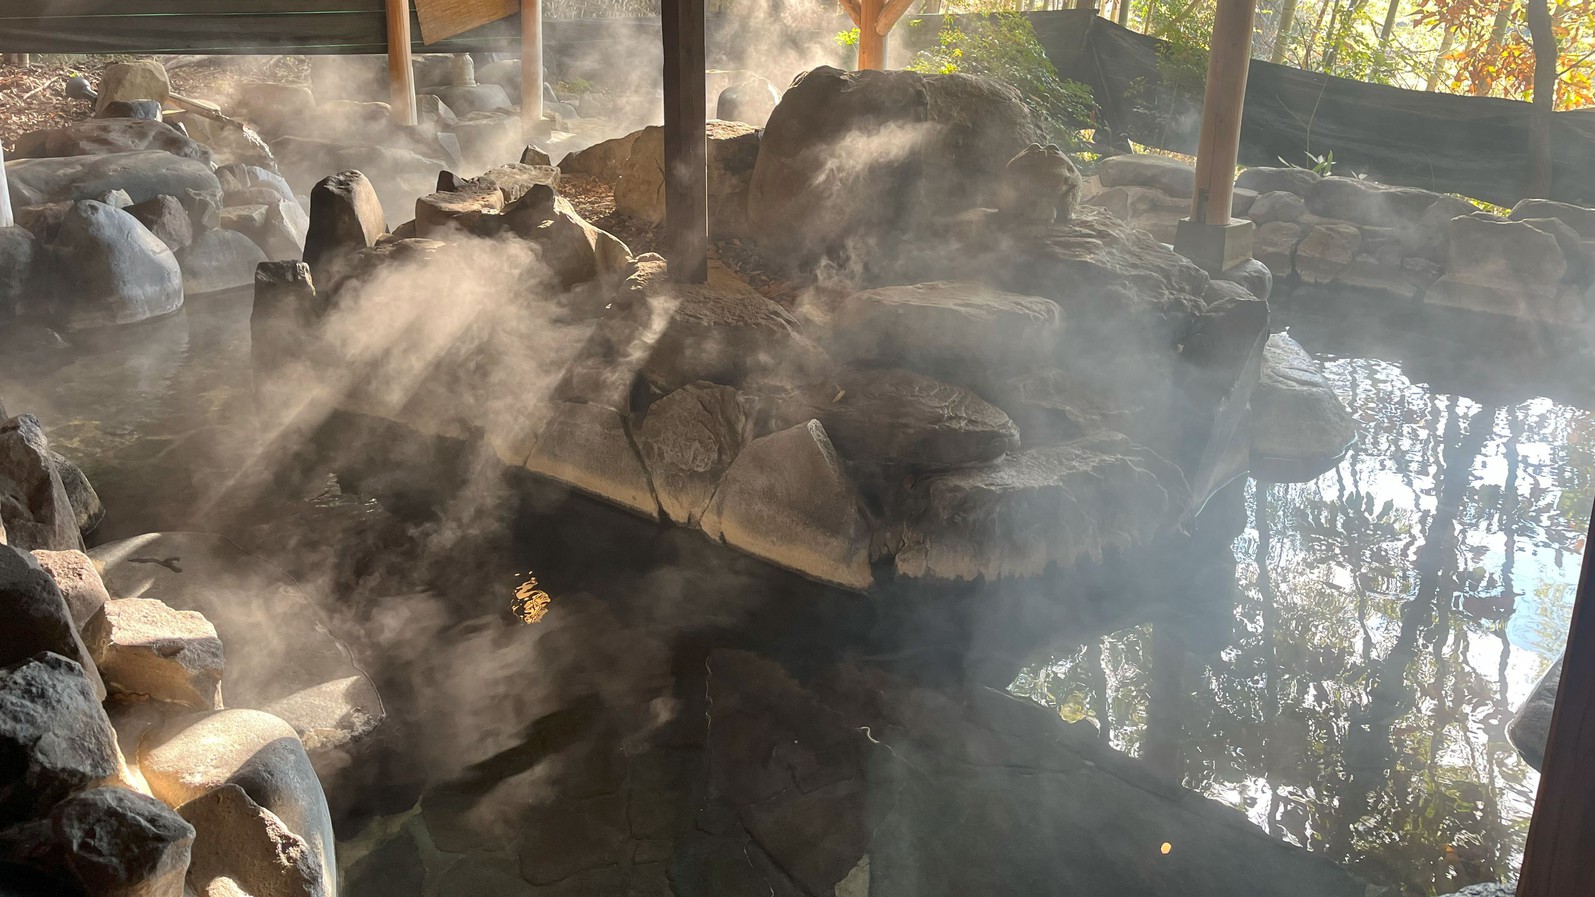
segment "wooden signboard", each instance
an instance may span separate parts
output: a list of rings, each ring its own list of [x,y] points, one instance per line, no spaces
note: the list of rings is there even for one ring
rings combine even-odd
[[[521,7],[520,0],[414,0],[423,44],[433,44],[519,12]]]

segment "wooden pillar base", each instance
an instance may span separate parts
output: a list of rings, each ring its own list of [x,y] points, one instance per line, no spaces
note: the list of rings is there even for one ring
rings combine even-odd
[[[1252,257],[1254,225],[1250,220],[1239,220],[1221,224],[1203,224],[1187,218],[1178,221],[1175,245],[1175,251],[1196,263],[1210,274],[1216,275]]]

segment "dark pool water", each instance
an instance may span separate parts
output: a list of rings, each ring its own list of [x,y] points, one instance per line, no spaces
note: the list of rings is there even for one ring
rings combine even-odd
[[[1567,629],[1595,477],[1595,423],[1575,389],[1510,352],[1482,356],[1467,345],[1373,324],[1359,337],[1347,319],[1297,316],[1290,331],[1325,364],[1330,378],[1359,423],[1359,441],[1339,466],[1307,483],[1242,485],[1249,523],[1234,545],[1236,580],[1232,634],[1221,650],[1189,653],[1178,624],[1154,622],[1035,660],[1011,689],[1054,707],[1067,719],[1095,719],[1105,740],[1204,793],[1242,809],[1261,829],[1352,866],[1359,874],[1414,896],[1449,892],[1467,883],[1508,877],[1519,860],[1538,779],[1504,739],[1507,719],[1560,649]],[[111,510],[95,542],[166,528],[234,531],[259,503],[242,485],[272,461],[269,435],[255,429],[248,341],[248,295],[197,296],[175,317],[87,339],[62,352],[0,354],[0,394],[10,412],[38,414],[56,447],[83,465]],[[502,570],[503,594],[484,597],[503,616],[529,559],[518,557]]]
[[[1366,878],[1415,896],[1451,892],[1468,883],[1511,879],[1519,865],[1538,779],[1506,740],[1505,725],[1565,643],[1595,487],[1595,420],[1587,410],[1532,394],[1557,382],[1507,386],[1519,373],[1481,356],[1460,381],[1455,363],[1435,363],[1434,352],[1461,357],[1468,347],[1442,343],[1409,349],[1396,361],[1338,355],[1324,348],[1342,342],[1323,322],[1305,318],[1291,332],[1324,363],[1329,378],[1358,423],[1358,441],[1338,467],[1306,483],[1245,483],[1248,528],[1234,543],[1239,594],[1231,643],[1213,656],[1185,654],[1177,627],[1147,624],[1044,659],[1016,679],[1011,690],[1054,707],[1067,719],[1094,719],[1108,743],[1166,769],[1192,788],[1236,807],[1271,834],[1346,863]]]

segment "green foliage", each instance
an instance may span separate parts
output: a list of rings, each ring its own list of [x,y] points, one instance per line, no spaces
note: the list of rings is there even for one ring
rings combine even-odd
[[[1310,170],[1322,176],[1327,177],[1333,175],[1335,164],[1333,150],[1321,155],[1305,152],[1309,165],[1299,165],[1282,157],[1278,157],[1281,163],[1288,167]]]
[[[855,27],[837,33],[834,38],[836,43],[839,47],[848,48],[856,47],[860,39],[860,32],[859,28]]]
[[[935,45],[919,52],[907,69],[926,74],[948,74],[958,72],[988,76],[1014,87],[1044,127],[1052,141],[1072,150],[1082,145],[1077,131],[1095,121],[1095,104],[1087,86],[1062,79],[1041,46],[1028,19],[1016,12],[968,14],[960,19],[950,14],[944,17]]]

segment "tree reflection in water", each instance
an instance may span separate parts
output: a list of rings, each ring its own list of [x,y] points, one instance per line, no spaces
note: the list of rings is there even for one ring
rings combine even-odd
[[[1431,392],[1406,380],[1397,366],[1371,359],[1326,360],[1327,372],[1359,423],[1359,442],[1336,470],[1303,484],[1246,484],[1252,526],[1235,544],[1240,591],[1234,641],[1216,655],[1193,657],[1180,648],[1178,626],[1152,624],[1124,631],[1027,670],[1012,689],[1058,709],[1067,719],[1095,719],[1107,742],[1182,777],[1186,785],[1241,808],[1266,831],[1350,865],[1358,874],[1411,896],[1447,893],[1472,882],[1508,879],[1520,860],[1537,778],[1505,740],[1504,724],[1565,641],[1591,499],[1595,421],[1587,412],[1541,398],[1498,407]]]

